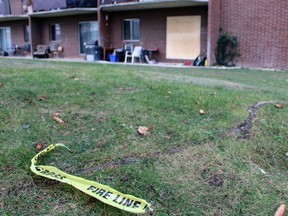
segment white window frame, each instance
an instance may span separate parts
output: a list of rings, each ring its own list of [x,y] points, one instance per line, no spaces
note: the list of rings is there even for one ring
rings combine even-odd
[[[50,24],[49,28],[50,40],[52,42],[60,42],[61,40],[61,25],[58,23],[53,23],[55,24]],[[55,31],[55,35],[53,35],[52,26],[54,26]],[[59,34],[57,34],[57,29],[58,31]],[[58,30],[57,28],[58,25]],[[55,40],[54,38],[55,36]]]
[[[122,22],[122,40],[124,41],[131,42],[135,42],[140,41],[141,36],[140,31],[141,33],[140,26],[140,19],[138,18],[130,18],[126,19],[123,19]],[[139,26],[138,27],[139,30],[138,34],[138,38],[133,38],[133,32],[134,28],[133,25],[133,21],[137,21]],[[130,22],[130,38],[125,38],[125,29],[124,29],[125,27],[124,22],[128,22],[126,21]]]

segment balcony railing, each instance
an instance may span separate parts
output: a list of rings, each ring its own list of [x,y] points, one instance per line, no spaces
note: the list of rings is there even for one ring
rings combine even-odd
[[[101,3],[102,5],[113,4],[125,3],[132,2],[139,2],[139,0],[102,0]]]
[[[9,15],[11,14],[10,9],[10,4],[9,0],[2,0],[4,1],[0,1],[0,15]]]
[[[97,0],[34,0],[33,3],[33,7],[34,11],[47,11],[55,9],[77,8],[96,8],[97,6]]]
[[[97,7],[97,0],[66,0],[67,4],[68,9],[69,8],[80,7],[89,7],[87,8],[91,7],[94,8],[92,7]]]

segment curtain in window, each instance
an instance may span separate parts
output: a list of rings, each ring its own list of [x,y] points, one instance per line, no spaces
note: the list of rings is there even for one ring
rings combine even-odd
[[[132,38],[130,39],[135,40],[139,40],[140,38],[140,27],[139,23],[140,24],[139,20],[133,20],[131,24],[132,25],[132,29],[131,32]]]
[[[10,27],[3,27],[1,28],[0,29],[0,50],[8,51],[11,46],[11,31]]]

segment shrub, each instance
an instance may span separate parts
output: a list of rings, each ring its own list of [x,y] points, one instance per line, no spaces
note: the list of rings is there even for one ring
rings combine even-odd
[[[226,33],[222,33],[218,38],[217,43],[215,50],[215,55],[216,63],[217,65],[228,66],[235,66],[235,64],[234,62],[236,57],[239,57],[240,55],[237,48],[238,44],[237,37],[225,32]]]

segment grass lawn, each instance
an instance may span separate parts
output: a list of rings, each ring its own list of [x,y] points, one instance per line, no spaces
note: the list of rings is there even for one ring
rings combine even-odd
[[[35,147],[39,142],[45,147],[52,143],[64,143],[75,152],[71,153],[63,149],[57,149],[41,158],[40,164],[52,165],[68,173],[105,184],[121,192],[133,195],[151,202],[155,211],[153,215],[218,215],[272,215],[281,203],[288,204],[288,158],[286,154],[288,150],[288,72],[265,71],[232,69],[165,68],[98,64],[90,63],[73,63],[25,60],[0,59],[0,214],[5,215],[95,215],[118,216],[131,214],[104,204],[69,185],[35,175],[30,170],[30,160],[38,152]],[[245,136],[241,136],[241,130],[235,130],[248,116],[248,108],[261,101],[274,101],[256,109],[251,126]],[[143,137],[136,133],[139,126],[149,127],[149,134]],[[60,117],[66,122],[62,126],[51,117],[56,112],[60,113]],[[276,108],[275,103],[284,104],[284,108]],[[205,111],[204,115],[199,114],[200,109]]]

